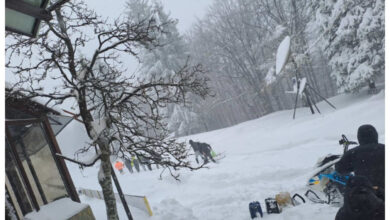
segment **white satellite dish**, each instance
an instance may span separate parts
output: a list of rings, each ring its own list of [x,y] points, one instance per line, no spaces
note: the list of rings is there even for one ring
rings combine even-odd
[[[282,42],[280,44],[277,50],[276,59],[276,70],[275,74],[277,75],[280,74],[280,73],[286,64],[288,60],[290,52],[290,37],[288,36],[286,36]]]
[[[322,99],[335,109],[337,108],[330,103],[327,99],[321,96],[319,92],[317,92],[314,88],[310,86],[305,78],[300,78],[298,72],[298,68],[296,64],[295,67],[296,77],[293,77],[293,90],[285,92],[291,94],[296,94],[294,108],[293,119],[295,119],[295,115],[298,101],[298,97],[305,98],[308,105],[310,109],[312,114],[316,114],[313,107],[313,105],[320,114],[319,109],[316,104],[307,90],[308,89],[318,95]],[[275,81],[275,76],[279,75],[287,63],[290,55],[290,42],[291,40],[289,36],[286,36],[280,44],[277,50],[276,58],[275,74],[273,75],[270,70],[266,77],[266,81],[268,85]]]

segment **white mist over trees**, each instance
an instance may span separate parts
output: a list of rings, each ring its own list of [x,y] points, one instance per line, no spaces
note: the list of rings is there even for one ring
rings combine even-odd
[[[285,36],[291,36],[291,54],[298,66],[298,71],[301,77],[306,77],[309,84],[324,97],[334,96],[338,92],[355,92],[367,85],[368,80],[383,81],[384,71],[384,1],[316,0],[215,0],[203,19],[200,19],[186,36],[191,56],[209,71],[210,82],[214,95],[204,100],[192,99],[191,105],[181,111],[175,111],[174,115],[181,115],[172,119],[177,122],[188,117],[191,125],[172,130],[177,135],[184,135],[226,127],[280,110],[293,108],[294,96],[284,92],[293,88],[291,78],[295,76],[295,69],[290,59],[281,76],[275,77],[275,56],[278,46]],[[321,100],[318,96],[314,95],[315,102]],[[269,81],[275,82],[268,86]]]
[[[209,70],[212,86],[215,96],[204,101],[196,113],[202,115],[200,125],[209,130],[228,126],[259,117],[279,110],[293,108],[293,96],[284,93],[292,87],[291,79],[294,75],[291,66],[287,66],[285,74],[273,84],[268,86],[266,82],[266,77],[270,71],[274,72],[276,48],[286,35],[291,35],[293,44],[292,51],[297,54],[304,52],[308,45],[304,32],[309,16],[307,12],[309,6],[307,1],[296,1],[290,2],[282,1],[216,0],[204,19],[200,20],[188,37],[191,44],[191,54]],[[325,96],[330,96],[335,94],[334,86],[329,74],[326,62],[316,62],[322,56],[314,56],[309,59],[302,59],[303,64],[300,68],[301,73],[308,78],[309,82]],[[319,85],[319,80],[324,81]]]
[[[190,61],[190,56],[188,47],[182,36],[179,33],[177,29],[177,21],[173,21],[170,17],[170,15],[164,12],[161,3],[156,2],[153,10],[157,11],[159,22],[167,24],[161,28],[161,32],[156,37],[160,44],[160,46],[151,50],[147,48],[141,49],[139,57],[141,65],[138,77],[144,80],[157,77],[163,79],[174,76],[186,63]],[[170,131],[173,131],[175,136],[186,135],[186,134],[195,132],[194,127],[197,117],[195,113],[191,112],[190,106],[173,104],[169,104],[161,109],[167,118],[165,120],[167,127]],[[128,8],[146,8],[139,5],[145,4],[145,1],[132,0],[128,1]],[[148,14],[144,12],[137,15],[137,20]],[[193,94],[189,94],[189,99],[193,99]]]

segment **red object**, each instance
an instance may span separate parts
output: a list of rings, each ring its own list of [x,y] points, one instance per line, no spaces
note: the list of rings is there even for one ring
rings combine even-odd
[[[124,166],[122,162],[118,161],[117,161],[115,165],[115,168],[119,170],[119,171],[123,169]]]

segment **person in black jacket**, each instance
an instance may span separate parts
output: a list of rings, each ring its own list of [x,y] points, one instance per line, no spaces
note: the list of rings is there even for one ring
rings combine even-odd
[[[382,191],[372,185],[368,178],[364,176],[351,176],[348,180],[344,197],[344,204],[339,210],[336,216],[335,220],[384,220],[384,207],[384,195]]]
[[[378,134],[375,128],[371,125],[361,125],[358,130],[358,136],[359,146],[349,150],[343,155],[339,162],[335,163],[335,168],[338,173],[345,175],[354,172],[355,175],[365,176],[374,186],[382,188],[384,190],[385,161],[385,156],[384,145],[378,143]]]
[[[201,154],[199,150],[198,143],[199,142],[195,142],[191,140],[189,140],[189,143],[191,147],[192,147],[195,154],[195,158],[197,163],[199,164],[198,156],[202,155]]]
[[[206,143],[198,143],[200,153],[201,153],[206,164],[207,163],[209,162],[209,159],[215,163],[216,163],[216,162],[211,154],[212,149],[210,145]]]

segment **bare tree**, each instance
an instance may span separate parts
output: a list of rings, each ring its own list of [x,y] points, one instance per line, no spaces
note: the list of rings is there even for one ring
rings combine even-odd
[[[194,102],[201,107],[195,108],[197,113],[203,121],[206,129],[217,129],[260,117],[270,112],[292,108],[294,103],[293,97],[284,91],[292,89],[291,77],[295,77],[295,69],[290,61],[286,67],[284,72],[276,77],[274,83],[270,84],[268,78],[274,72],[275,60],[275,54],[280,43],[287,34],[292,38],[292,55],[299,64],[299,73],[307,78],[308,82],[322,94],[329,97],[335,94],[334,83],[330,76],[330,70],[322,51],[318,50],[303,55],[318,37],[307,29],[307,23],[314,18],[312,6],[313,1],[293,0],[216,0],[202,20],[198,21],[188,37],[191,47],[192,56],[199,61],[209,70],[210,84],[217,95],[213,99],[209,98],[202,102]],[[321,99],[316,96],[316,101]]]
[[[158,18],[157,8],[150,7],[150,14],[141,20],[123,17],[111,22],[104,20],[91,10],[81,1],[71,1],[55,12],[54,19],[44,24],[41,29],[41,33],[35,40],[7,33],[6,57],[7,55],[6,68],[18,77],[18,81],[12,85],[11,96],[13,92],[23,93],[27,97],[44,97],[48,99],[48,105],[55,104],[60,104],[69,99],[76,100],[79,114],[92,141],[84,150],[97,146],[101,164],[98,177],[103,193],[106,206],[108,219],[118,219],[116,205],[111,178],[111,167],[110,156],[114,151],[119,157],[124,157],[126,152],[146,158],[153,163],[161,165],[171,173],[176,178],[180,177],[174,171],[184,168],[195,170],[205,165],[194,167],[188,159],[189,152],[185,144],[169,138],[166,126],[162,121],[164,116],[159,110],[170,103],[185,103],[187,94],[191,93],[205,98],[209,93],[205,72],[200,65],[193,65],[189,60],[176,73],[169,76],[161,77],[157,75],[150,78],[141,80],[134,75],[127,72],[126,65],[120,60],[130,54],[137,57],[138,48],[143,47],[151,49],[160,46],[156,36],[163,34],[163,26],[170,22],[162,23]],[[49,88],[47,81],[55,84],[54,88]],[[86,51],[94,51],[89,57],[85,55]],[[91,50],[93,44],[97,45]]]

